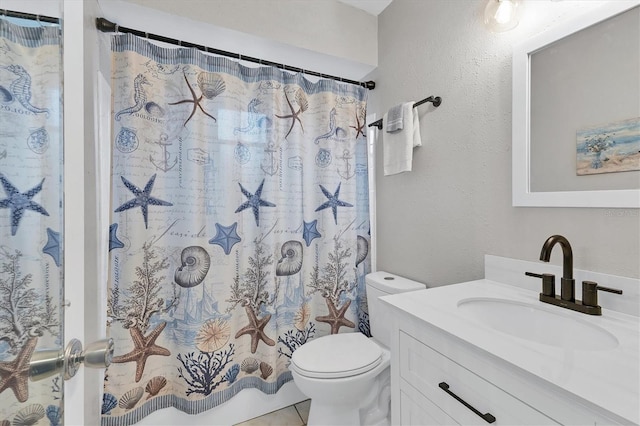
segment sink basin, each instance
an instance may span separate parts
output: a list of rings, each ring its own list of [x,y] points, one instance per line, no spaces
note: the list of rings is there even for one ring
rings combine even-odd
[[[583,320],[551,312],[534,305],[506,299],[488,298],[471,298],[460,300],[457,305],[460,312],[498,331],[518,338],[556,347],[586,351],[596,351],[609,350],[617,347],[619,343],[615,336],[601,327]]]

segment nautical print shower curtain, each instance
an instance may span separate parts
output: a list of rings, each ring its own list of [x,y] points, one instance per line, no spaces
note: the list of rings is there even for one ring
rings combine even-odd
[[[58,425],[61,421],[62,380],[60,376],[34,382],[29,380],[29,362],[35,350],[62,347],[60,301],[62,297],[62,194],[61,85],[61,35],[59,26],[24,26],[0,18],[0,301],[0,420],[3,424],[25,424],[25,422]]]
[[[317,82],[270,67],[249,68],[227,58],[215,57],[193,49],[161,47],[126,33],[112,37],[113,146],[112,153],[112,223],[110,227],[110,276],[108,300],[109,333],[116,343],[116,355],[106,373],[102,423],[106,425],[132,424],[156,409],[173,406],[188,413],[199,413],[225,402],[244,388],[256,388],[271,394],[292,378],[288,368],[292,352],[309,340],[329,333],[369,331],[363,276],[369,271],[369,229],[366,140],[364,134],[366,91],[360,87],[323,79]]]

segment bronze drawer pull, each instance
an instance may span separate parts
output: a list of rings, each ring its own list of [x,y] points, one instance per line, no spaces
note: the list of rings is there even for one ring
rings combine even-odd
[[[493,423],[497,420],[494,416],[489,413],[483,414],[476,409],[461,398],[456,395],[456,394],[449,390],[449,385],[445,382],[441,382],[438,386],[448,394],[461,403],[469,409],[488,423]]]

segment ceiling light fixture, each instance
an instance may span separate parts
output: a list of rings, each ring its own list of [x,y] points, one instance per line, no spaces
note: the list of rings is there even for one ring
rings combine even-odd
[[[510,30],[516,27],[519,22],[519,10],[520,0],[489,0],[485,8],[484,15],[484,24],[493,32],[502,32]]]

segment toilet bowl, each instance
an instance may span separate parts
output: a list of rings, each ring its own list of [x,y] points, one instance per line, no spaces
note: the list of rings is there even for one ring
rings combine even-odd
[[[358,332],[329,335],[310,341],[296,350],[292,355],[290,367],[294,381],[300,390],[311,399],[311,403],[308,425],[366,425],[385,426],[390,424],[390,353],[388,349],[390,334],[389,324],[384,319],[385,314],[378,298],[385,295],[424,289],[426,285],[384,272],[376,272],[366,276],[367,299],[369,308],[370,329],[373,337],[369,338]]]

